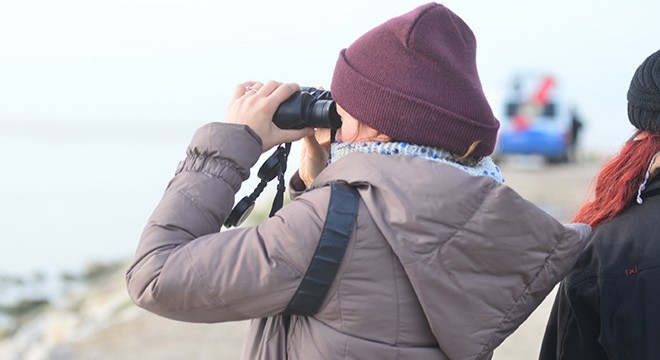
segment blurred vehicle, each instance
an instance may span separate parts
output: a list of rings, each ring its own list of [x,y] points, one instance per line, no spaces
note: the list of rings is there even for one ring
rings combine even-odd
[[[582,124],[575,109],[570,106],[559,90],[555,78],[550,75],[518,75],[513,78],[505,94],[505,102],[504,113],[501,117],[501,127],[498,137],[496,156],[501,157],[512,154],[539,155],[545,158],[548,163],[566,163],[574,160],[576,144]]]

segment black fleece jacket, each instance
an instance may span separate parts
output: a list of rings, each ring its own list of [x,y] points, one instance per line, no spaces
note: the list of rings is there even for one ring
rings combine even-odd
[[[643,204],[632,203],[626,210],[612,220],[595,227],[589,242],[574,268],[561,283],[550,317],[542,344],[540,360],[559,359],[583,360],[594,359],[660,359],[660,176],[656,176],[642,194]]]

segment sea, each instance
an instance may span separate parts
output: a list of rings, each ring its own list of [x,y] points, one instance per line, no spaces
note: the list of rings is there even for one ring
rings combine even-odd
[[[94,263],[129,261],[133,255],[143,228],[162,195],[178,164],[184,158],[186,148],[199,123],[160,124],[156,123],[92,123],[0,122],[0,155],[3,161],[0,182],[0,304],[19,296],[58,292],[62,287],[60,279],[82,272]],[[251,192],[258,183],[255,170],[236,197],[240,199]],[[270,202],[276,185],[274,180],[259,198],[258,207]],[[296,166],[291,165],[289,171],[295,170]]]

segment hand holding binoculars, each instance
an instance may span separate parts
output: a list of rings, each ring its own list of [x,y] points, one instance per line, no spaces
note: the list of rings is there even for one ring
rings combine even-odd
[[[282,129],[303,129],[304,127],[338,129],[342,126],[341,118],[336,110],[336,105],[331,96],[330,91],[317,89],[312,87],[303,87],[301,91],[296,93],[280,104],[274,115],[272,120],[275,125]],[[245,197],[237,203],[224,223],[225,227],[237,226],[244,222],[254,208],[256,200],[268,183],[277,176],[279,180],[278,190],[271,209],[270,216],[282,207],[284,190],[284,174],[286,170],[286,164],[291,144],[287,143],[278,146],[274,152],[259,169],[258,176],[261,180],[251,195]]]

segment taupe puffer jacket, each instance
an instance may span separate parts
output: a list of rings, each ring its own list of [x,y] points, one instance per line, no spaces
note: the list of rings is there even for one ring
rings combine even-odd
[[[501,342],[523,322],[574,263],[589,229],[586,225],[566,227],[510,189],[488,177],[475,177],[445,164],[417,158],[367,154],[349,154],[323,171],[310,189],[258,226],[219,231],[232,207],[234,195],[261,153],[260,139],[245,126],[212,123],[197,130],[186,155],[144,230],[134,261],[127,273],[128,291],[137,305],[171,319],[206,323],[254,319],[244,350],[245,359],[446,359],[487,359]],[[329,182],[341,180],[357,187],[361,198],[355,228],[339,272],[319,313],[311,317],[294,316],[286,334],[280,316],[299,285],[317,245],[329,202]]]

